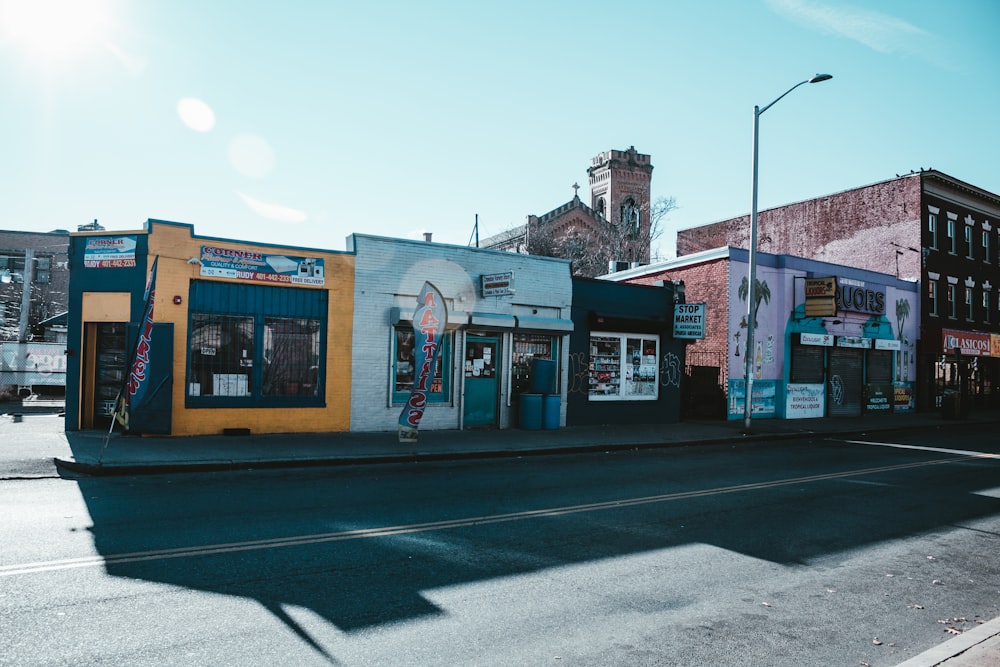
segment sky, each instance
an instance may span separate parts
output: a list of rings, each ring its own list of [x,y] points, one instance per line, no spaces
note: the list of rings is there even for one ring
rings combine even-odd
[[[4,229],[34,231],[71,230],[96,219],[108,230],[136,230],[149,218],[192,224],[196,235],[342,251],[349,233],[416,238],[468,246],[477,220],[481,240],[570,202],[575,182],[588,204],[587,167],[599,152],[634,148],[652,156],[652,198],[674,197],[677,207],[665,220],[653,255],[674,257],[676,231],[748,213],[751,201],[753,112],[818,72],[834,75],[830,81],[801,86],[759,117],[759,206],[760,210],[883,181],[916,169],[934,169],[993,193],[1000,193],[1000,4],[994,0],[887,0],[876,2],[825,0],[603,0],[413,1],[50,0],[0,0],[0,200]]]

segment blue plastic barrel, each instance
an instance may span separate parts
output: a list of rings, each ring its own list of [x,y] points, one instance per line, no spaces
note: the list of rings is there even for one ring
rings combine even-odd
[[[542,407],[543,403],[541,394],[533,393],[524,393],[520,395],[520,428],[524,430],[537,430],[541,429],[542,423]]]
[[[548,430],[558,429],[560,425],[561,395],[557,394],[548,394],[543,396],[542,403],[542,428]]]
[[[532,393],[545,394],[550,394],[555,392],[555,375],[556,365],[555,361],[545,359],[533,358],[531,361],[531,368],[529,390]]]

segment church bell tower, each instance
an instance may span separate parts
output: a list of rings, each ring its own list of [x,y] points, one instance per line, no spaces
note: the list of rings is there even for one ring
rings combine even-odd
[[[652,167],[649,155],[639,153],[632,145],[627,151],[608,150],[592,158],[588,172],[591,196],[591,208],[605,219],[609,224],[626,225],[637,239],[648,239],[650,228],[651,197],[650,190]],[[632,256],[621,258],[626,261],[649,262],[650,245],[646,243],[627,252]]]

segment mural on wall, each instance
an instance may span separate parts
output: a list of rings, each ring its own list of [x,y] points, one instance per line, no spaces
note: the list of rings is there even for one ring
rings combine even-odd
[[[756,312],[753,345],[747,350],[748,285],[747,264],[733,261],[729,275],[728,358],[728,418],[742,418],[745,408],[745,378],[748,356],[754,384],[752,411],[754,417],[804,418],[828,416],[829,406],[849,401],[855,409],[865,411],[909,411],[914,409],[915,352],[918,327],[919,291],[895,283],[888,275],[884,284],[876,275],[819,265],[815,269],[805,260],[802,268],[759,266],[754,298]],[[835,277],[835,310],[826,316],[806,316],[804,278],[826,272]],[[856,348],[861,354],[861,363],[850,377],[842,374],[844,359],[854,356],[840,352],[841,348]],[[809,346],[809,350],[796,352],[800,371],[797,382],[791,380],[791,342]],[[838,367],[830,374],[831,354],[836,354]]]
[[[904,336],[904,325],[910,313],[910,304],[908,300],[904,298],[900,298],[896,300],[896,310],[897,334],[901,349],[896,361],[896,375],[895,380],[898,382],[905,382],[909,380],[909,361],[912,356],[910,349],[912,345],[911,341]]]
[[[760,304],[762,300],[765,304],[770,304],[771,294],[770,289],[767,282],[755,278],[754,302],[755,300],[754,311],[755,314],[754,323],[755,328],[759,326]],[[746,302],[749,294],[749,279],[744,277],[739,287],[738,292],[741,301]],[[745,318],[742,326],[746,326]]]
[[[732,262],[729,280],[729,331],[728,382],[727,393],[729,418],[733,419],[743,415],[746,406],[745,383],[747,354],[750,354],[750,367],[754,379],[751,411],[754,417],[775,417],[777,391],[776,378],[780,377],[782,349],[778,318],[785,298],[780,291],[772,293],[772,285],[783,286],[781,273],[768,267],[758,266],[754,290],[754,341],[752,349],[747,350],[749,282],[746,263]]]

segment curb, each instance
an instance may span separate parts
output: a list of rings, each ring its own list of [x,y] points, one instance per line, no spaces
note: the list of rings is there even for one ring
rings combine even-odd
[[[895,667],[935,667],[939,665],[947,665],[949,661],[975,647],[1000,637],[1000,617],[965,632],[959,636],[944,642],[930,649],[919,655],[900,663]],[[968,667],[973,667],[971,662]],[[960,659],[958,664],[962,664]]]
[[[663,442],[581,444],[545,447],[541,448],[475,450],[320,457],[315,458],[220,460],[107,464],[103,463],[88,463],[57,458],[53,459],[56,468],[72,474],[97,477],[196,472],[218,472],[260,469],[283,469],[451,461],[549,456],[617,451],[630,451],[777,441],[812,437],[831,438],[857,437],[874,431],[883,432],[916,429],[925,426],[900,426],[887,429],[852,430],[831,432],[809,431],[767,434],[754,433],[720,437]]]

